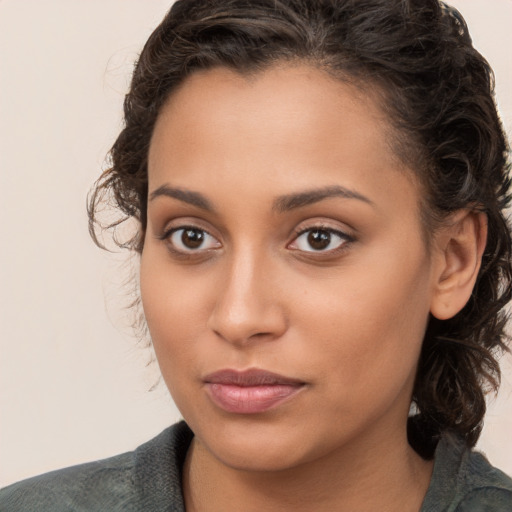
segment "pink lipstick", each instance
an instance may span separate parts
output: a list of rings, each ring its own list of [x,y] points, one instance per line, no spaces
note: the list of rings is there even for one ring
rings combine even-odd
[[[261,413],[273,408],[291,398],[303,388],[306,383],[263,370],[254,369],[244,371],[224,370],[213,373],[204,378],[207,392],[214,403],[226,412],[242,414],[250,414]]]

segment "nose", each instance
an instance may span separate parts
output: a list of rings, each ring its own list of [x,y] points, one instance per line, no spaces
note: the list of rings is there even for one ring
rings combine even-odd
[[[287,328],[287,317],[284,306],[280,298],[278,272],[273,263],[246,251],[244,254],[239,254],[226,264],[226,268],[221,277],[221,281],[215,303],[209,318],[208,327],[224,340],[234,344],[241,345],[258,340],[274,340],[283,335]]]

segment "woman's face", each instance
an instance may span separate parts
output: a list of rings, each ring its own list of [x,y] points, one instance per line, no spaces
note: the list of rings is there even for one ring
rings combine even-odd
[[[159,115],[150,147],[148,223],[141,263],[141,288],[144,310],[162,374],[179,409],[205,450],[227,466],[249,469],[285,469],[363,444],[367,446],[394,438],[405,439],[405,426],[418,357],[431,305],[434,275],[422,232],[419,209],[420,188],[394,155],[389,140],[389,128],[378,106],[360,91],[308,66],[280,66],[248,78],[221,68],[193,74],[172,96]]]

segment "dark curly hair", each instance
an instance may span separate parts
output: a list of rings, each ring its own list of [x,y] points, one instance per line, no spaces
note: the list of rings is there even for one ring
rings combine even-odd
[[[91,234],[98,244],[97,229],[102,227],[98,215],[106,201],[112,201],[122,217],[106,226],[115,230],[125,220],[132,217],[140,223],[136,235],[126,241],[117,240],[118,245],[142,252],[146,224],[148,151],[155,122],[166,99],[193,72],[222,65],[242,73],[255,73],[282,61],[303,61],[370,91],[378,91],[381,105],[394,129],[394,150],[417,174],[426,191],[422,211],[426,233],[431,233],[452,213],[462,208],[477,209],[488,215],[488,239],[475,289],[467,305],[452,319],[441,321],[431,317],[425,336],[412,398],[417,412],[409,420],[409,440],[419,453],[429,457],[440,434],[449,429],[464,437],[468,446],[475,445],[482,427],[486,392],[499,386],[500,372],[497,357],[506,347],[506,306],[512,296],[511,232],[504,214],[510,201],[509,148],[495,107],[493,73],[485,59],[474,49],[463,17],[454,9],[435,0],[178,0],[147,41],[135,67],[130,90],[124,101],[125,125],[110,152],[111,164],[90,193],[88,207]]]

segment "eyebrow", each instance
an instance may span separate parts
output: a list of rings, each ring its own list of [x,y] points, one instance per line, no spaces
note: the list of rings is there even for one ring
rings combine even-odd
[[[151,201],[159,197],[168,197],[176,199],[210,212],[215,211],[210,201],[200,193],[184,189],[171,187],[167,185],[162,185],[155,190],[150,194],[149,199]]]
[[[289,194],[278,197],[274,202],[273,209],[281,213],[316,203],[329,198],[338,197],[359,200],[371,205],[375,204],[371,200],[359,193],[341,186],[329,186],[326,187]],[[209,212],[213,212],[214,209],[210,201],[201,193],[185,189],[172,187],[168,185],[162,185],[155,190],[150,194],[149,199],[151,201],[159,197],[169,197],[192,205]]]
[[[362,201],[373,206],[374,204],[370,199],[357,192],[341,186],[329,186],[325,187],[287,195],[281,196],[275,200],[273,209],[279,212],[284,212],[313,204],[328,198],[339,197],[347,199],[354,199]]]

